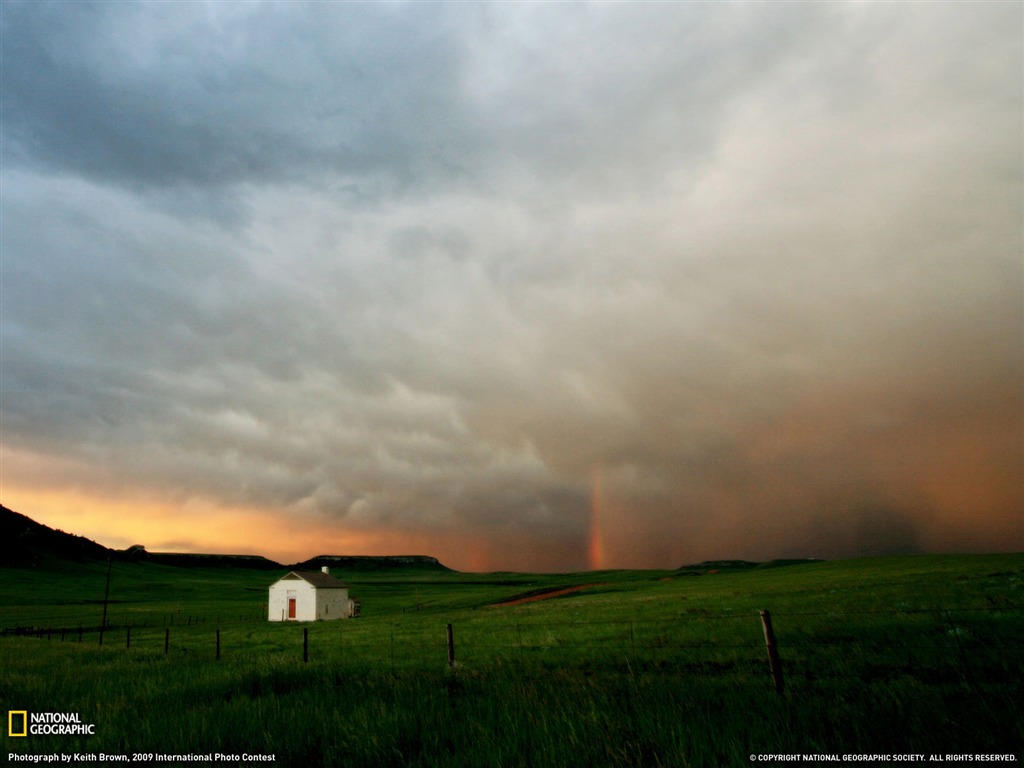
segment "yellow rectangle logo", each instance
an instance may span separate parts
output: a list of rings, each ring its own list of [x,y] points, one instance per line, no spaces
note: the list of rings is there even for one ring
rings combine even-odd
[[[20,711],[10,710],[8,714],[8,733],[9,737],[24,737],[28,735],[28,720],[27,711]],[[20,732],[16,732],[16,728],[15,724],[17,716],[20,716],[21,720]]]

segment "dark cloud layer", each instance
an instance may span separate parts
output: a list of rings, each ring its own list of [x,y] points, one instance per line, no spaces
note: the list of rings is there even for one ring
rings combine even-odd
[[[370,5],[342,14],[328,4],[271,3],[258,8],[244,3],[224,3],[184,8],[161,4],[67,3],[11,4],[5,11],[5,100],[8,105],[6,128],[13,150],[54,171],[62,170],[135,189],[181,185],[213,186],[287,180],[302,182],[321,172],[357,176],[383,169],[400,176],[411,173],[425,146],[435,143],[443,128],[441,115],[459,108],[455,86],[461,46],[443,24],[432,24],[434,14],[425,8]]]
[[[315,519],[327,530],[400,532],[460,566],[574,568],[589,565],[672,565],[704,557],[841,556],[958,549],[1019,549],[1024,543],[1024,363],[1022,9],[1012,4],[599,4],[595,5],[4,3],[2,7],[2,402],[5,504],[41,486],[95,498],[155,498]]]

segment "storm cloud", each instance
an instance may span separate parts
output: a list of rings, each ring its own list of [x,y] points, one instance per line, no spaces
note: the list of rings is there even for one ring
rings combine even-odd
[[[848,556],[924,551],[1020,549],[1024,544],[1024,45],[1019,4],[644,4],[2,3],[2,230],[0,234],[2,485],[5,506],[109,543],[258,552],[294,562],[319,542],[360,554],[414,547],[461,568],[667,567],[711,557]]]

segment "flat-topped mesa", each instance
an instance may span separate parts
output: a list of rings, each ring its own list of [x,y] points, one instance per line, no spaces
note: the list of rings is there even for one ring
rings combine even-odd
[[[257,555],[219,554],[193,553],[150,552],[143,549],[131,553],[131,559],[178,567],[226,567],[245,568],[263,570],[279,570],[281,565],[264,557]]]
[[[434,557],[421,555],[363,556],[320,555],[306,561],[288,566],[294,570],[318,570],[325,566],[340,570],[358,570],[371,571],[395,569],[407,569],[412,568],[426,570],[450,570]]]

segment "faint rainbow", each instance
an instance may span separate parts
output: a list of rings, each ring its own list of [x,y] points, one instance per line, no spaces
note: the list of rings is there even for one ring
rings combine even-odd
[[[602,485],[601,466],[595,466],[592,471],[591,488],[590,523],[589,540],[588,544],[589,566],[591,570],[600,570],[604,568],[604,547],[603,542],[602,519],[603,492]]]

